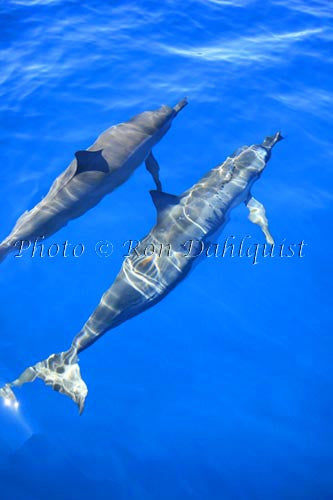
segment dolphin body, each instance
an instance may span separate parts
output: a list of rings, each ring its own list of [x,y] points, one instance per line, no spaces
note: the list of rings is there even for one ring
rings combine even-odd
[[[25,240],[32,241],[39,237],[49,237],[73,219],[79,217],[95,205],[107,194],[111,192],[127,180],[137,167],[145,160],[148,171],[152,174],[158,190],[162,190],[159,178],[159,166],[152,154],[151,150],[167,132],[178,113],[187,103],[185,98],[172,108],[165,105],[154,111],[146,111],[135,116],[128,121],[111,127],[102,133],[97,139],[93,145],[86,150],[76,152],[73,160],[64,172],[55,180],[46,196],[32,209],[22,214],[10,234],[0,245],[0,262],[10,251],[14,250],[16,242]]]
[[[78,354],[88,347],[108,331],[150,307],[162,299],[187,275],[196,258],[187,258],[183,244],[189,240],[204,242],[225,225],[233,208],[243,202],[248,206],[250,220],[260,225],[269,243],[273,241],[268,229],[268,224],[263,205],[251,196],[251,186],[261,175],[270,157],[272,146],[282,138],[279,132],[272,136],[266,137],[262,144],[242,147],[229,157],[226,161],[210,171],[196,184],[180,196],[176,196],[156,191],[151,192],[157,211],[157,222],[148,235],[142,239],[136,252],[132,252],[124,261],[121,269],[113,284],[104,294],[99,304],[81,330],[75,337],[69,350],[58,354],[53,354],[47,359],[27,368],[18,379],[0,389],[0,396],[4,396],[6,405],[18,406],[18,403],[11,388],[40,378],[54,389],[69,396],[78,406],[81,414],[88,390],[81,377],[78,362]],[[145,250],[150,244],[156,247],[161,244],[170,245],[173,251],[146,256]]]

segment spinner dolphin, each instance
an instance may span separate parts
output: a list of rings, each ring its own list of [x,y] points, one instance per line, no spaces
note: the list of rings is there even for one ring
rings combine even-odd
[[[15,249],[15,242],[25,240],[32,241],[39,237],[49,237],[73,219],[79,217],[98,203],[106,194],[110,193],[127,180],[136,168],[145,160],[147,170],[153,175],[157,190],[162,190],[159,178],[159,166],[152,153],[152,149],[167,132],[177,114],[187,103],[185,98],[173,108],[165,105],[154,111],[146,111],[135,116],[128,121],[111,127],[102,133],[97,139],[95,143],[86,150],[76,152],[73,160],[64,172],[55,180],[46,196],[33,208],[22,215],[7,238],[0,245],[0,262],[11,251]]]
[[[97,340],[108,331],[155,304],[165,296],[187,275],[196,259],[187,257],[187,253],[184,249],[184,243],[190,240],[204,242],[225,225],[233,208],[241,203],[245,203],[249,209],[249,219],[261,227],[269,243],[273,242],[268,227],[268,223],[263,205],[252,197],[251,188],[254,182],[259,179],[270,157],[272,146],[282,138],[279,132],[272,136],[266,137],[262,144],[242,147],[215,168],[210,171],[196,184],[180,196],[176,196],[156,191],[151,192],[157,211],[157,222],[148,235],[141,240],[138,249],[125,259],[121,269],[113,284],[104,294],[99,304],[80,331],[75,337],[69,350],[58,354],[53,354],[47,359],[27,368],[20,377],[0,389],[0,395],[4,397],[6,404],[14,406],[18,404],[12,388],[39,378],[56,390],[69,396],[78,406],[81,413],[88,390],[81,376],[78,361],[78,354]],[[144,250],[150,245],[161,245],[171,245],[171,251],[147,256]]]

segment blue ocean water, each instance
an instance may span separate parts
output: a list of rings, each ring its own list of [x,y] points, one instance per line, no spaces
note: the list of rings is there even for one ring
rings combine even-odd
[[[8,235],[20,213],[34,206],[46,193],[55,177],[72,161],[74,151],[87,148],[103,130],[139,112],[188,97],[189,103],[154,152],[160,164],[163,187],[168,192],[179,194],[241,145],[261,142],[265,136],[281,130],[285,138],[274,150],[265,173],[254,188],[254,194],[265,206],[277,245],[305,242],[302,256],[265,258],[214,257],[203,259],[190,276],[161,303],[106,335],[80,356],[81,372],[89,388],[86,410],[80,418],[74,403],[38,382],[16,391],[21,405],[16,413],[0,405],[0,492],[3,500],[82,499],[291,499],[327,500],[333,498],[333,436],[331,282],[332,157],[333,7],[328,0],[177,0],[131,2],[59,0],[8,0],[0,4],[1,78],[0,96],[2,161],[0,211],[1,239]],[[46,252],[52,242],[84,243],[85,253],[79,258],[8,257],[1,265],[0,385],[14,378],[28,365],[65,349],[98,303],[120,269],[125,240],[143,238],[157,218],[149,193],[153,181],[142,165],[128,182],[82,217],[68,225],[45,244]],[[247,235],[247,243],[265,242],[259,228],[248,221],[246,208],[238,206],[220,239],[238,242]],[[111,241],[116,249],[111,258],[97,257],[93,248],[99,240]]]

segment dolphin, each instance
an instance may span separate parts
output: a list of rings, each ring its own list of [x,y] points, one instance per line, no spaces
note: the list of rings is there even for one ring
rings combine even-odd
[[[187,104],[187,100],[183,99],[174,108],[164,105],[154,111],[146,111],[135,116],[126,122],[113,126],[102,133],[88,150],[77,151],[73,160],[64,172],[58,176],[52,185],[48,193],[35,207],[21,215],[10,234],[0,245],[0,262],[10,252],[15,249],[15,244],[19,241],[32,241],[40,237],[47,238],[63,227],[71,220],[81,216],[88,210],[97,204],[106,194],[110,193],[127,180],[137,167],[144,161],[147,169],[152,175],[158,191],[162,189],[159,177],[159,166],[152,153],[152,149],[167,132],[178,113]]]
[[[278,131],[275,135],[266,137],[262,144],[242,147],[215,168],[208,172],[199,182],[179,196],[157,191],[150,191],[157,211],[157,221],[150,233],[141,240],[137,249],[124,259],[122,267],[113,284],[103,295],[99,304],[80,331],[74,338],[68,351],[50,355],[47,359],[27,368],[17,379],[0,389],[0,396],[4,397],[7,405],[16,407],[18,404],[12,388],[39,378],[55,390],[67,395],[78,405],[80,414],[83,410],[88,388],[81,377],[77,354],[86,349],[108,331],[134,316],[141,313],[161,300],[188,274],[196,258],[189,258],[183,244],[189,241],[207,242],[211,236],[222,229],[228,221],[231,210],[242,202],[248,206],[250,220],[261,227],[268,242],[272,242],[264,206],[251,195],[251,188],[255,181],[259,179],[270,157],[272,148],[282,137]],[[147,254],[145,250],[148,246],[157,247],[162,244],[169,248],[167,252]]]

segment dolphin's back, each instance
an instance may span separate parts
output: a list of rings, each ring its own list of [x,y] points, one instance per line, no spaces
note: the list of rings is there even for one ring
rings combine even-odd
[[[171,125],[167,123],[175,114],[173,108],[165,105],[154,111],[146,111],[134,116],[127,121],[113,126],[101,133],[96,140],[86,151],[95,152],[102,151],[102,156],[106,159],[110,173],[122,167],[132,154],[145,142],[152,141],[154,135],[167,124],[166,130],[162,130],[161,137]],[[61,190],[77,173],[78,162],[76,157],[61,175],[55,180],[46,196],[53,195]]]
[[[80,216],[95,205],[105,196],[127,180],[132,173],[145,159],[149,154],[153,146],[160,140],[170,127],[173,119],[177,114],[176,110],[168,106],[163,106],[153,111],[146,111],[135,116],[125,122],[111,127],[102,133],[88,149],[75,153],[75,157],[67,168],[56,178],[46,196],[32,209],[24,213],[17,221],[11,233],[0,245],[0,261],[12,248],[16,241],[23,240],[32,240],[40,236],[48,237],[64,226],[71,220]]]

